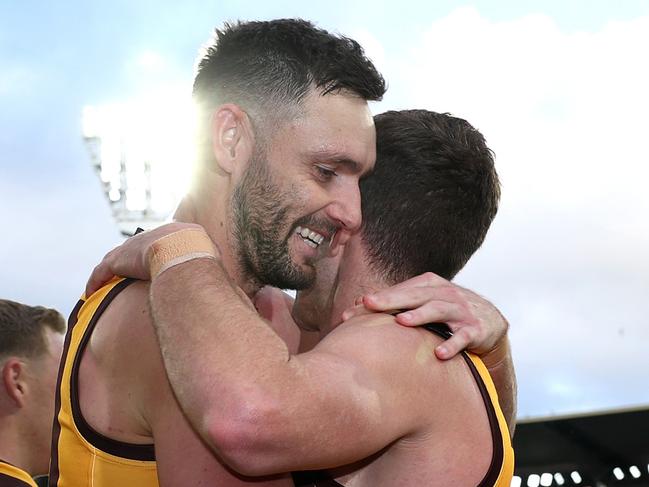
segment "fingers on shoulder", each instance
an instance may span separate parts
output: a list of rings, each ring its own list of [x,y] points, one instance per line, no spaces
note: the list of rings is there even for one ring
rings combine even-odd
[[[462,316],[461,309],[457,304],[444,301],[429,301],[419,307],[397,315],[396,317],[398,322],[408,326],[414,326],[437,322],[446,323],[452,322],[457,320]]]

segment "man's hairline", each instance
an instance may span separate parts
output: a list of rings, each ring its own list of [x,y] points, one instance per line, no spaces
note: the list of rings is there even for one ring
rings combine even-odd
[[[309,99],[316,97],[333,96],[341,96],[353,98],[363,101],[369,106],[369,100],[352,90],[344,88],[330,90],[312,83],[304,96],[285,105],[287,109],[277,110],[265,110],[277,114],[267,118],[260,114],[252,114],[257,107],[246,108],[237,102],[222,102],[211,113],[215,113],[222,105],[231,104],[237,106],[242,112],[246,114],[252,126],[255,145],[255,149],[267,153],[273,144],[273,139],[290,124],[306,119],[312,111],[307,105]],[[372,173],[375,165],[361,176],[365,177]],[[359,166],[358,161],[350,160],[355,166]],[[259,118],[264,118],[263,122],[259,123]]]
[[[62,330],[57,329],[54,324],[47,320],[43,322],[43,317],[39,321],[40,345],[42,345],[40,352],[36,353],[36,351],[32,350],[25,352],[9,351],[4,353],[0,353],[0,363],[2,366],[11,358],[30,360],[38,360],[46,358],[50,354],[52,353],[52,348],[47,336],[48,330],[53,335],[58,335],[64,338],[66,334],[65,320],[63,319],[64,326]],[[62,317],[60,313],[58,317]]]

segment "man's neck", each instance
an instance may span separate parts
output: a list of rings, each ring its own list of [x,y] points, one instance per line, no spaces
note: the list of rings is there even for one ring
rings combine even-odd
[[[343,311],[354,306],[357,298],[389,287],[388,283],[367,265],[360,236],[357,235],[351,238],[345,247],[343,255],[340,262],[334,295],[331,315],[328,324],[320,328],[321,338],[341,324],[341,315]]]
[[[34,457],[33,445],[28,444],[30,440],[23,435],[15,422],[11,424],[4,424],[0,429],[0,437],[2,440],[0,443],[0,460],[4,461],[27,472],[31,475],[42,474],[47,472],[34,472],[36,465]]]
[[[234,251],[236,244],[234,240],[234,233],[231,223],[231,219],[225,210],[230,204],[226,201],[216,201],[201,205],[196,204],[197,201],[205,201],[206,197],[200,196],[195,198],[190,194],[183,199],[174,216],[174,220],[187,223],[194,223],[202,226],[219,249],[221,257],[221,263],[230,277],[250,298],[261,288],[261,284],[244,272]]]

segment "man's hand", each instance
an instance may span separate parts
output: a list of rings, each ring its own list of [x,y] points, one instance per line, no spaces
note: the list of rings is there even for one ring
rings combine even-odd
[[[164,236],[189,228],[203,228],[196,224],[175,222],[164,225],[152,230],[140,233],[128,239],[121,245],[110,251],[94,269],[86,285],[85,295],[89,296],[108,282],[115,276],[129,277],[144,280],[150,280],[149,260],[148,256],[152,244]]]
[[[432,273],[426,273],[376,293],[367,295],[359,299],[356,306],[347,310],[342,314],[344,320],[369,311],[388,312],[399,310],[406,310],[395,315],[398,323],[407,326],[417,326],[435,322],[446,323],[453,332],[453,336],[437,347],[435,351],[437,357],[443,360],[449,359],[466,348],[491,362],[499,361],[509,324],[502,315],[491,303],[469,290],[456,285]]]

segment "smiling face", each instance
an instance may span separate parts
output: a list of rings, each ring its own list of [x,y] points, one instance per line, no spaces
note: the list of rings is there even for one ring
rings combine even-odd
[[[359,179],[373,168],[375,156],[375,136],[373,120],[365,101],[349,94],[332,94],[321,96],[313,92],[303,102],[303,114],[276,130],[267,145],[267,151],[257,148],[234,192],[232,200],[239,262],[244,273],[261,284],[269,284],[284,288],[302,289],[311,285],[315,277],[314,263],[329,245],[337,230],[342,229],[353,231],[359,228],[361,221]]]

